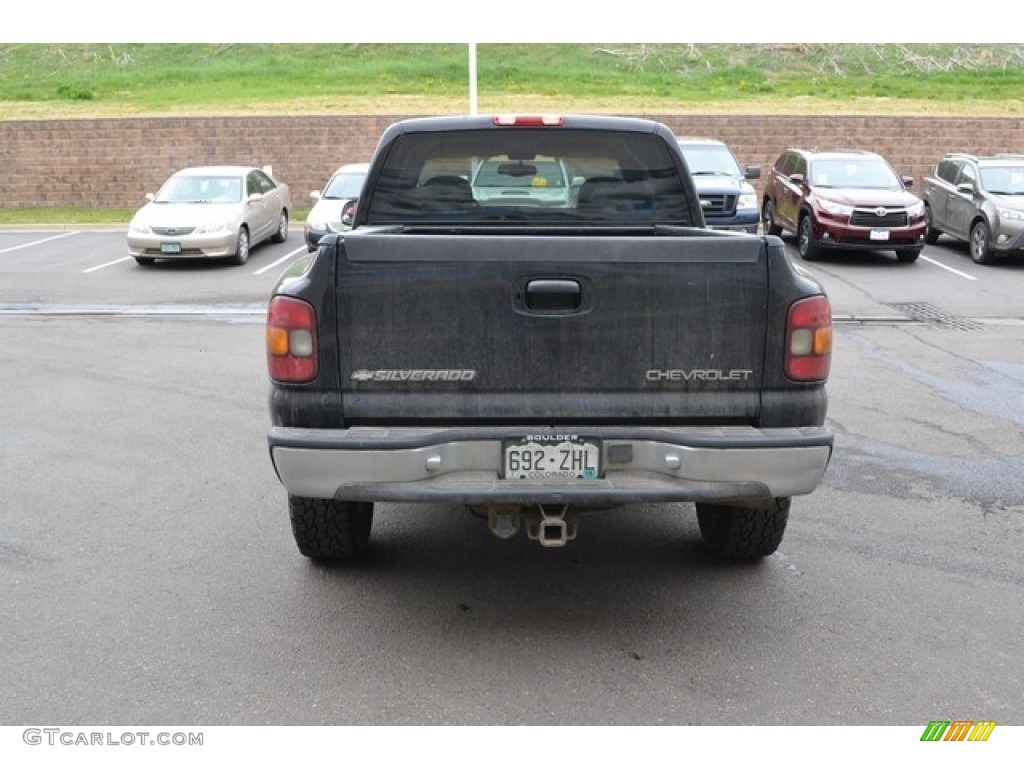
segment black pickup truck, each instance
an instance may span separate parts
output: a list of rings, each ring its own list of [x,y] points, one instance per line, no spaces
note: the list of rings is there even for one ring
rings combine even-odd
[[[367,547],[376,502],[440,502],[466,505],[501,539],[524,533],[546,547],[561,547],[576,537],[581,511],[647,502],[694,502],[703,543],[722,557],[752,559],[772,554],[783,538],[792,496],[812,493],[830,461],[834,437],[825,424],[832,333],[830,305],[821,285],[788,258],[779,238],[706,229],[698,196],[673,132],[660,123],[638,118],[586,116],[413,118],[390,126],[379,141],[349,232],[328,236],[283,274],[270,299],[267,322],[271,460],[287,493],[292,527],[300,553],[313,558],[357,558]],[[490,170],[487,195],[475,195],[472,180],[485,162]],[[541,171],[554,165],[568,170],[556,177]],[[550,184],[569,185],[553,195]]]

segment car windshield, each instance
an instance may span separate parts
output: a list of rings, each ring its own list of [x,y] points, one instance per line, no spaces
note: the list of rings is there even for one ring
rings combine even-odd
[[[816,160],[813,164],[810,182],[813,186],[848,188],[883,189],[897,190],[902,188],[902,183],[890,166],[882,160],[872,159],[850,158],[842,159]]]
[[[327,199],[353,199],[359,197],[367,172],[343,172],[334,175],[327,185],[323,197]]]
[[[168,180],[160,190],[155,199],[156,203],[239,203],[242,198],[242,182],[239,177],[231,176],[175,176]]]
[[[514,161],[507,157],[491,158],[482,163],[477,171],[472,184],[475,188],[490,187],[513,188],[565,188],[568,184],[561,166],[558,162],[552,159],[533,159],[528,162]]]
[[[1024,195],[1024,166],[1009,166],[1007,167],[985,167],[981,169],[981,178],[983,187],[992,194],[1011,195]]]
[[[733,154],[726,147],[698,146],[680,146],[681,150],[692,175],[722,175],[740,178],[743,174]]]

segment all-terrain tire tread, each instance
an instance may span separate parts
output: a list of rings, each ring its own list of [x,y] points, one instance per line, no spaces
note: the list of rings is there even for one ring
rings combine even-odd
[[[372,525],[373,507],[371,502],[347,502],[335,500],[289,496],[289,510],[292,529],[297,546],[302,554],[310,558],[339,560],[359,558],[366,550]]]
[[[711,552],[718,556],[731,559],[751,560],[767,556],[775,552],[782,541],[788,521],[790,506],[790,498],[776,498],[767,507],[754,509],[725,505],[697,504],[698,521],[704,543]]]

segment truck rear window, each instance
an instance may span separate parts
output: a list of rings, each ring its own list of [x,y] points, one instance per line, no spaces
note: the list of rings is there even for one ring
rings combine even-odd
[[[365,190],[366,224],[541,224],[597,226],[636,225],[694,225],[680,169],[664,140],[654,134],[570,129],[508,129],[408,133],[395,138],[374,188]]]

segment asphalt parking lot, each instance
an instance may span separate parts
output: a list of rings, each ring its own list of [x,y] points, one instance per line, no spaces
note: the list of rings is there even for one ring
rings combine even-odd
[[[0,232],[0,330],[2,337],[0,572],[10,601],[1,632],[5,724],[173,722],[184,725],[388,724],[675,725],[920,725],[936,719],[986,719],[1019,726],[1023,709],[1024,487],[1024,260],[976,266],[964,247],[943,238],[914,264],[898,264],[890,254],[840,254],[807,266],[827,286],[837,323],[829,416],[838,444],[823,487],[797,500],[779,553],[754,566],[722,565],[703,554],[691,505],[644,506],[595,512],[565,550],[544,550],[527,540],[497,541],[465,510],[440,506],[380,505],[370,561],[360,566],[317,566],[300,557],[290,536],[284,495],[267,458],[262,322],[266,299],[280,271],[306,251],[299,231],[283,243],[258,245],[246,265],[173,261],[142,268],[126,256],[123,231]]]

